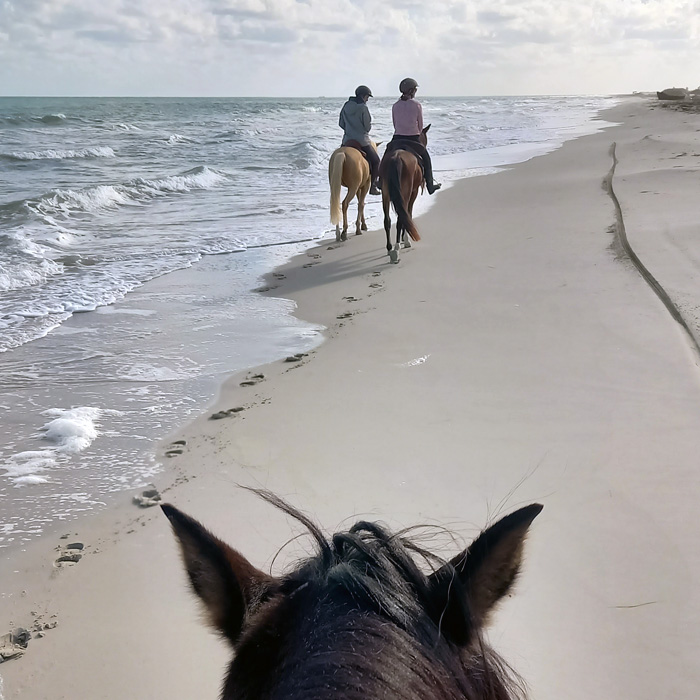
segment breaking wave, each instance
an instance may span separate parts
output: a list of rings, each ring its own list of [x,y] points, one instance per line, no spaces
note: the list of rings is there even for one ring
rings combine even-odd
[[[124,206],[135,206],[143,204],[157,197],[169,194],[212,189],[229,180],[231,176],[206,166],[200,166],[180,174],[157,179],[137,178],[125,184],[111,185],[96,185],[80,189],[56,189],[38,198],[16,201],[0,206],[0,215],[9,216],[28,211],[43,217],[59,215],[68,216],[75,213],[96,213],[115,209]]]
[[[116,156],[112,148],[105,146],[96,147],[74,150],[57,150],[49,149],[39,151],[0,153],[0,158],[8,160],[21,161],[44,160],[56,160],[86,158],[111,158]]]

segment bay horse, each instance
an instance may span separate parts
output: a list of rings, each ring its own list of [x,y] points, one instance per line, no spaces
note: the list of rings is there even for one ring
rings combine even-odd
[[[468,548],[446,562],[417,545],[404,531],[394,534],[381,524],[362,521],[328,539],[309,518],[267,490],[254,492],[302,524],[314,539],[317,553],[280,578],[261,572],[242,555],[206,530],[200,523],[169,504],[162,506],[179,542],[184,564],[193,590],[202,600],[210,623],[236,651],[223,685],[222,700],[453,700],[512,700],[525,697],[522,685],[508,665],[487,644],[482,633],[496,604],[508,594],[519,572],[526,532],[543,507],[536,503],[517,510],[483,531]]]
[[[330,206],[331,222],[336,228],[336,241],[346,241],[348,228],[347,211],[350,203],[357,195],[358,209],[355,234],[360,235],[367,227],[364,216],[364,207],[365,199],[371,185],[371,176],[369,163],[363,153],[357,148],[346,146],[342,146],[333,152],[330,158],[328,174],[330,189]],[[342,202],[342,211],[343,225],[342,234],[339,225],[341,214],[341,186],[347,187],[347,193]],[[372,142],[372,146],[376,149],[380,145]]]
[[[419,190],[424,183],[423,171],[418,157],[410,150],[398,148],[391,150],[389,145],[380,164],[379,175],[381,186],[384,217],[384,225],[387,241],[386,247],[392,263],[398,263],[401,242],[407,248],[411,247],[410,241],[406,239],[406,232],[412,240],[420,240],[420,236],[413,221],[413,206]],[[392,247],[391,234],[390,204],[394,207],[397,217],[396,232],[396,243]],[[429,123],[421,132],[420,143],[427,147],[427,133],[431,126]]]

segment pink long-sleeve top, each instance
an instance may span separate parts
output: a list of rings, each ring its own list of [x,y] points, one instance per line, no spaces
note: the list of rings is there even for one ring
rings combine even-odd
[[[423,117],[421,104],[412,98],[407,100],[400,99],[392,106],[392,115],[394,127],[394,134],[401,136],[412,136],[419,135],[423,128]]]

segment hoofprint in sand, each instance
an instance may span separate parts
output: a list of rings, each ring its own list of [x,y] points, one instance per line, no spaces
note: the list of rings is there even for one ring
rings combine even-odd
[[[695,503],[699,485],[700,370],[693,341],[620,247],[620,220],[633,250],[674,303],[692,334],[697,334],[698,263],[696,190],[700,127],[695,116],[654,108],[644,100],[628,100],[605,117],[622,124],[496,175],[468,180],[439,195],[437,206],[418,221],[423,239],[396,265],[389,265],[380,232],[321,248],[278,271],[271,293],[295,299],[300,317],[326,325],[329,341],[299,361],[279,362],[229,380],[213,408],[162,446],[169,470],[156,485],[161,496],[201,520],[265,570],[283,542],[297,532],[285,518],[236,484],[266,487],[286,497],[332,531],[362,517],[384,520],[393,528],[422,523],[445,525],[467,540],[497,516],[534,500],[546,505],[528,545],[526,569],[514,595],[495,616],[490,641],[525,678],[535,699],[696,697],[700,679],[696,653],[700,645],[700,561]],[[0,632],[33,625],[32,612],[60,623],[42,639],[31,639],[23,657],[0,665],[6,698],[216,697],[228,649],[201,627],[167,523],[158,508],[140,509],[126,493],[122,505],[51,535],[0,561]],[[84,543],[80,561],[56,564],[62,545]],[[274,563],[277,572],[308,544],[297,539]],[[611,143],[618,159],[610,190],[602,186],[612,167]],[[445,541],[443,554],[456,554],[460,543]]]

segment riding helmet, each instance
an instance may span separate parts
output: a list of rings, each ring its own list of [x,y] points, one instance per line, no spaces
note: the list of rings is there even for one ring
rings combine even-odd
[[[369,87],[365,85],[361,85],[356,88],[355,93],[355,97],[362,97],[366,96],[373,97],[372,93]]]
[[[402,94],[406,94],[410,93],[413,89],[418,88],[418,84],[416,80],[412,78],[404,78],[399,85],[399,89]]]

